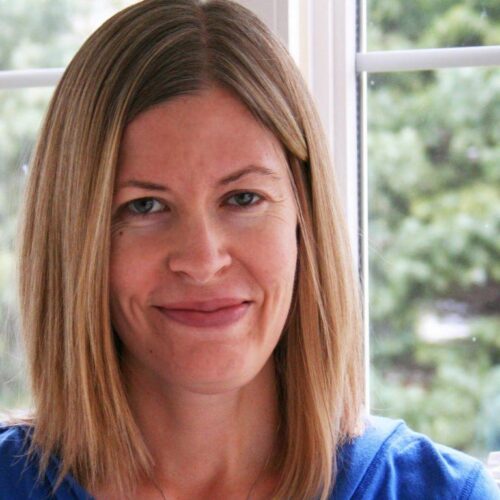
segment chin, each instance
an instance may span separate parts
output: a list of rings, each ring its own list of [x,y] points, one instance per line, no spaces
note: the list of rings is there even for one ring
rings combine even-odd
[[[209,364],[198,364],[196,370],[189,373],[183,372],[182,381],[178,379],[178,384],[194,393],[211,395],[220,394],[236,391],[240,389],[258,382],[262,379],[264,375],[270,375],[274,378],[274,368],[270,370],[264,368],[273,364],[270,358],[264,359],[260,362],[249,359],[248,353],[240,357],[232,357],[223,361],[220,358],[216,360],[212,358]]]

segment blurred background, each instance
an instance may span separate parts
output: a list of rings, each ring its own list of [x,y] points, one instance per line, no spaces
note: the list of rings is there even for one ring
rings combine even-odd
[[[468,68],[367,75],[367,138],[368,158],[370,354],[371,412],[405,419],[410,426],[431,436],[435,440],[485,459],[488,451],[500,449],[500,259],[500,68]],[[26,171],[35,138],[53,88],[0,90],[0,410],[30,407],[30,399],[18,328],[16,301],[15,255],[16,222]],[[115,12],[133,1],[0,0],[0,70],[64,67],[88,35]],[[367,50],[488,45],[500,45],[500,3],[496,0],[367,0]]]
[[[409,425],[438,441],[485,459],[489,451],[500,449],[500,67],[490,68],[468,68],[367,75],[369,254],[370,285],[371,407],[373,413],[404,418]],[[391,50],[489,45],[500,45],[500,3],[496,0],[367,0],[367,50]]]

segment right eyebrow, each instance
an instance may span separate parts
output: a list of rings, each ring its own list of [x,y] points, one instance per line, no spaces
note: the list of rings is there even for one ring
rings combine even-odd
[[[163,185],[141,180],[133,179],[126,181],[119,185],[118,188],[119,189],[130,187],[134,187],[143,189],[147,190],[160,191],[171,191],[168,187]]]

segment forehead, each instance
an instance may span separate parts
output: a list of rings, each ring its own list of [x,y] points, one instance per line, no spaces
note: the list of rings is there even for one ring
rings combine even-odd
[[[198,168],[204,172],[219,172],[250,164],[270,164],[278,170],[286,169],[286,156],[283,147],[276,137],[258,121],[241,101],[228,91],[216,87],[193,95],[179,97],[150,109],[138,115],[125,129],[120,150],[119,176],[145,169],[159,169],[173,173],[183,169]]]

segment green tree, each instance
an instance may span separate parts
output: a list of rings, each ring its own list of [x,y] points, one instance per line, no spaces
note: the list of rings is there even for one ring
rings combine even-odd
[[[446,444],[463,449],[483,457],[488,449],[500,449],[500,425],[493,409],[499,408],[500,332],[500,141],[500,69],[475,68],[369,76],[369,188],[370,294],[372,345],[372,394],[374,411],[404,418],[417,429]],[[466,1],[462,2],[420,0],[409,3],[393,0],[371,0],[369,9],[371,48],[400,49],[409,47],[479,45],[499,40],[500,10],[497,2]],[[434,342],[423,335],[432,327],[455,332],[448,341]]]

